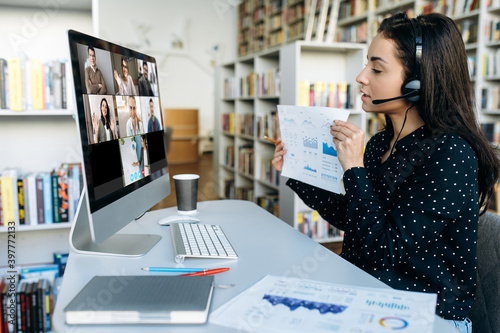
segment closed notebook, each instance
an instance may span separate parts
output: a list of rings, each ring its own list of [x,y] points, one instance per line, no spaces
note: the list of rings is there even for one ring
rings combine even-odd
[[[96,276],[84,287],[64,309],[66,324],[202,324],[207,321],[214,285],[214,276]]]

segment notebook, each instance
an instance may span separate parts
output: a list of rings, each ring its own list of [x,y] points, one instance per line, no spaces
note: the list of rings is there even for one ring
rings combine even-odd
[[[151,276],[143,275],[141,276],[96,276],[84,287],[64,309],[66,324],[202,324],[207,321],[214,285],[214,276]]]

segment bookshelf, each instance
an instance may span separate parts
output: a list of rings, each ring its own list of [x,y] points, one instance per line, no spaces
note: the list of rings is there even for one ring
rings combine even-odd
[[[307,87],[317,82],[346,82],[355,87],[354,80],[361,69],[366,58],[366,46],[362,44],[295,41],[287,45],[266,50],[243,57],[236,61],[219,67],[216,75],[217,89],[216,111],[215,162],[214,168],[218,182],[220,197],[251,200],[265,207],[270,211],[292,226],[307,234],[311,234],[310,228],[299,222],[303,219],[314,225],[313,230],[323,237],[314,237],[318,242],[329,242],[341,240],[341,235],[335,230],[328,231],[324,227],[325,222],[311,215],[310,209],[285,185],[286,181],[271,167],[271,161],[274,154],[274,144],[264,139],[264,135],[276,138],[280,135],[276,117],[277,105],[299,105],[299,100],[301,83],[308,82]],[[360,108],[359,94],[352,98],[352,105],[349,120],[364,129],[367,118]]]
[[[70,90],[67,100],[68,106],[64,108],[53,107],[37,109],[27,103],[18,112],[0,108],[0,136],[4,144],[0,145],[0,172],[7,168],[15,168],[22,174],[51,171],[65,162],[81,162],[79,139],[74,117],[73,94]],[[27,43],[16,44],[5,42],[0,57],[6,59],[18,58],[22,60],[38,59],[43,62],[61,61],[69,59],[66,31],[69,27],[67,22],[71,22],[72,28],[82,31],[92,31],[92,20],[90,8],[75,8],[75,3],[69,3],[56,8],[57,15],[54,15],[28,39],[21,39]],[[68,241],[71,222],[31,225],[18,225],[15,229],[15,250],[16,264],[20,265],[52,262],[53,252],[70,250]],[[0,20],[5,36],[19,37],[23,30],[23,24],[41,13],[45,13],[43,5],[35,1],[19,8],[17,3],[13,2],[8,6],[4,6],[0,12]],[[11,231],[5,226],[0,226],[0,236],[7,241],[7,235]],[[7,247],[0,249],[0,257],[8,258]]]
[[[332,42],[335,32],[340,0],[243,0],[238,7],[237,39],[238,47],[238,55],[242,57],[253,54],[298,40]],[[368,0],[362,0],[365,4]]]
[[[256,50],[248,49],[245,54],[239,53],[240,57],[236,62],[221,67],[217,83],[225,77],[234,77],[233,97],[217,101],[216,112],[237,115],[242,112],[256,115],[261,109],[260,98],[253,98],[244,101],[238,94],[238,78],[243,67],[250,72],[256,65],[260,58],[274,54],[278,60],[281,86],[280,95],[272,103],[299,105],[299,81],[307,79],[312,81],[325,79],[313,76],[327,68],[345,68],[342,58],[351,58],[355,52],[362,53],[366,51],[353,51],[358,47],[367,46],[374,37],[380,23],[384,18],[397,12],[406,12],[410,18],[422,13],[439,12],[454,19],[462,33],[469,61],[469,70],[477,107],[478,117],[486,134],[494,145],[500,147],[500,0],[485,1],[455,0],[434,1],[420,0],[379,0],[311,1],[280,1],[282,14],[281,27],[284,34],[278,52],[275,44],[263,43],[263,48]],[[277,193],[279,205],[278,216],[291,225],[299,229],[297,222],[297,214],[308,213],[307,207],[285,185],[286,179],[280,178]],[[220,135],[219,153],[223,154],[225,147],[232,146],[237,147],[243,140],[254,145],[256,158],[265,151],[261,146],[267,145],[256,137],[243,137],[228,130]],[[238,160],[230,167],[219,158],[217,166],[219,173],[220,187],[225,188],[222,179],[232,178],[237,186],[244,184],[251,187],[255,181],[253,177],[240,178],[237,174]],[[361,110],[354,110],[349,119],[364,128],[368,138],[380,129],[384,120],[376,115],[366,117]],[[355,70],[342,73],[353,81],[365,61],[364,56],[360,58],[354,57],[356,63]],[[318,37],[317,31],[321,17],[325,17],[323,38]],[[251,14],[254,2],[249,0],[242,3]],[[309,35],[306,30],[311,26],[316,29]],[[251,30],[252,21],[248,19],[246,28]],[[323,74],[334,78],[338,73]],[[228,193],[221,190],[221,196],[226,197]],[[333,41],[338,44],[331,44],[324,41]],[[313,68],[316,63],[320,68]],[[226,124],[232,123],[228,118]],[[275,13],[276,5],[271,12]]]

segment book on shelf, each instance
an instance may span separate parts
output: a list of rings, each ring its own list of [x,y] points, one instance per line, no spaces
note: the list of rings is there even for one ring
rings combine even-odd
[[[253,71],[252,72],[245,76],[240,78],[240,92],[239,96],[244,98],[255,97],[257,96],[258,86],[258,74]]]
[[[257,115],[256,125],[257,135],[258,139],[262,139],[266,136],[274,140],[278,139],[280,136],[278,118],[276,110],[273,110],[268,114]]]
[[[254,149],[252,144],[245,144],[247,145],[242,145],[238,147],[239,158],[238,169],[239,172],[245,174],[249,176],[253,176],[254,174]]]
[[[240,114],[236,115],[236,134],[249,136],[253,136],[254,134],[254,114],[249,113],[247,114]]]
[[[487,140],[492,144],[495,146],[499,146],[500,144],[500,121],[496,121],[494,122],[485,122],[481,123],[481,127],[484,135]]]
[[[9,223],[13,222],[17,225],[19,225],[19,207],[17,185],[17,177],[18,171],[13,168],[7,168],[2,171],[0,178],[1,183],[0,188],[2,195],[2,205],[3,221],[4,225],[9,225]]]
[[[272,96],[272,97],[280,95],[280,72],[278,68],[272,68],[265,72],[258,75],[258,79],[259,83],[258,88],[258,96]]]
[[[231,168],[234,168],[235,164],[235,152],[234,145],[228,145],[225,150],[224,161],[224,165]]]
[[[313,239],[321,241],[322,240],[336,239],[339,240],[343,238],[343,232],[332,225],[320,216],[318,212],[314,210],[305,210],[297,213],[296,225],[298,230],[302,233]]]
[[[0,226],[8,224],[4,221],[13,221],[18,225],[37,225],[73,221],[80,197],[82,178],[80,163],[64,163],[59,167],[50,172],[38,172],[22,173],[19,169],[9,168],[2,171],[0,179],[0,200],[1,206]]]
[[[276,216],[279,216],[279,197],[278,193],[274,192],[273,193],[269,193],[264,195],[257,198],[257,204],[267,211],[271,213]]]
[[[344,81],[340,82],[334,82],[318,81],[310,83],[308,80],[299,81],[299,106],[319,106],[349,109],[356,108],[357,94],[358,96],[357,87],[355,84],[350,84]]]
[[[233,99],[238,97],[237,95],[237,91],[236,78],[234,77],[229,77],[224,80],[223,98],[228,99]]]
[[[223,190],[224,198],[229,199],[236,199],[235,182],[233,178],[227,178],[223,180]]]
[[[251,201],[254,201],[254,188],[251,186],[238,186],[240,187],[235,187],[235,199]]]
[[[36,58],[30,59],[23,57],[13,57],[9,59],[0,59],[0,108],[14,111],[68,109],[68,100],[72,100],[67,95],[72,91],[66,87],[72,85],[71,79],[67,74],[69,71],[69,62],[64,60],[51,60],[45,61]]]
[[[279,183],[280,173],[273,167],[272,162],[273,156],[265,157],[267,156],[261,156],[260,159],[260,179],[261,179],[273,185],[278,186],[279,186]]]
[[[55,262],[54,263],[31,265],[25,265],[16,267],[17,274],[12,274],[9,267],[0,267],[0,332],[14,332],[18,333],[33,332],[39,332],[43,333],[52,331],[52,316],[57,298],[57,292],[61,283],[61,278],[64,272],[60,265]],[[54,254],[54,259],[58,255],[67,257],[67,253],[58,252]]]
[[[222,114],[222,127],[223,131],[228,133],[233,134],[235,133],[235,122],[234,120],[235,116],[234,112],[230,112],[232,113],[226,113]]]

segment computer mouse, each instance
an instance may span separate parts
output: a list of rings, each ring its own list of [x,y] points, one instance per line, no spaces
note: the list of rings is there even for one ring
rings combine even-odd
[[[200,222],[200,219],[194,216],[184,215],[172,215],[162,218],[157,222],[161,225],[169,225],[172,223],[196,223]]]

